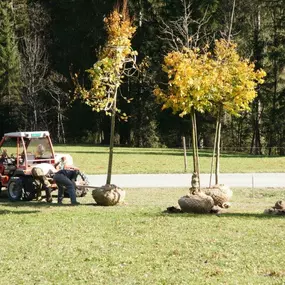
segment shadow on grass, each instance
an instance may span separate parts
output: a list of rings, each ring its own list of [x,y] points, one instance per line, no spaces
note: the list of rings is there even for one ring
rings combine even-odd
[[[176,212],[178,213],[172,212],[167,212],[166,210],[161,212],[141,212],[140,215],[152,217],[157,216],[171,217],[182,218],[180,217],[187,218],[193,218],[198,219],[202,217],[211,217],[215,216],[218,218],[232,218],[253,219],[251,218],[258,219],[263,219],[268,220],[276,218],[285,218],[285,215],[258,213],[214,213],[200,214],[190,213]],[[74,206],[69,203],[59,205],[59,204],[55,203],[51,203],[32,201],[22,201],[12,202],[7,199],[0,198],[0,205],[7,206],[11,208],[15,208],[16,209],[20,207],[33,208],[33,209],[38,208],[63,207],[76,207],[85,206],[100,207],[105,208],[109,206],[102,206],[95,203],[84,203]],[[11,214],[29,214],[41,212],[39,210],[21,211],[16,211],[5,209],[0,211],[0,215]],[[112,205],[108,207],[113,208]]]
[[[3,201],[3,199],[1,199],[0,202],[0,206],[2,205],[11,207],[12,208],[24,207],[37,208],[41,208],[60,207],[71,207],[90,206],[99,206],[95,203],[82,203],[78,205],[73,205],[67,202],[66,204],[50,203],[45,202],[29,201],[22,201],[12,202],[8,200],[9,201]]]
[[[0,205],[4,206],[8,206],[12,208],[24,207],[37,208],[46,208],[56,206],[63,206],[56,203],[51,203],[32,201],[18,201],[14,202],[1,198],[0,201]]]
[[[171,216],[175,217],[176,216],[188,218],[198,218],[208,216],[215,216],[219,218],[239,218],[250,219],[254,218],[263,219],[271,219],[283,217],[285,218],[285,215],[281,215],[260,213],[214,213],[204,214],[184,213],[173,213],[163,212],[158,215],[167,216]]]
[[[11,201],[6,197],[1,196],[0,199],[0,206],[8,206],[12,208],[24,207],[37,208],[41,208],[60,207],[69,207],[88,206],[99,206],[95,203],[82,203],[78,205],[71,205],[71,203],[69,201],[64,204],[58,204],[57,202],[49,203],[48,203],[44,201],[34,201],[36,200],[28,201]],[[56,199],[58,198],[54,198],[54,200]],[[20,213],[20,210],[19,212],[16,213]],[[5,211],[7,210],[2,210]],[[1,215],[1,211],[0,213]]]
[[[29,214],[38,213],[41,212],[37,210],[27,211],[18,211],[4,210],[0,210],[0,215],[15,214],[20,215],[25,214]]]
[[[219,217],[226,217],[233,218],[231,217],[246,218],[254,218],[265,219],[269,219],[276,218],[285,217],[284,215],[277,214],[273,214],[257,213],[221,213],[223,214],[218,214]]]

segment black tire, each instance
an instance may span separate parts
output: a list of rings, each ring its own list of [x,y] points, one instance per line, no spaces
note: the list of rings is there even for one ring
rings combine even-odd
[[[34,199],[35,199],[36,195],[36,191],[34,183],[34,178],[31,176],[24,176],[26,177],[22,177],[23,190],[23,198],[21,198],[25,201],[30,201]]]
[[[20,177],[12,177],[9,182],[7,188],[7,193],[9,200],[13,202],[21,200],[23,195],[23,188],[22,179],[21,181]]]
[[[89,182],[87,176],[83,173],[79,171],[77,176],[76,183],[77,183],[76,190],[76,196],[79,197],[84,197],[88,193],[89,189],[84,187],[81,187],[77,184],[85,185],[89,185]]]

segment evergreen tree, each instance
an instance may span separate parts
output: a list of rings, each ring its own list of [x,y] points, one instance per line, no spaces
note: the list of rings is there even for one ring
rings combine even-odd
[[[268,69],[267,92],[267,100],[265,124],[265,135],[267,143],[269,155],[274,154],[279,154],[280,148],[284,148],[284,127],[283,129],[284,121],[284,94],[285,86],[284,81],[285,59],[285,32],[284,34],[285,27],[284,23],[285,19],[285,14],[284,1],[278,1],[267,4],[267,11],[270,16],[270,24],[266,27],[271,40],[267,42],[267,61],[266,66]]]
[[[16,39],[13,21],[11,7],[10,3],[7,1],[2,1],[0,4],[0,104],[5,104],[9,105],[16,102],[19,102],[20,98],[20,90],[21,86],[20,73],[20,58],[19,51]]]
[[[10,0],[11,2],[12,15],[15,29],[16,36],[20,39],[24,36],[29,25],[28,5],[28,0]],[[35,2],[36,1],[31,1],[31,3]]]

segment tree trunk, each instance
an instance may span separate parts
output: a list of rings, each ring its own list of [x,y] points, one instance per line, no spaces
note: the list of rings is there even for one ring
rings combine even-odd
[[[218,120],[217,118],[216,124],[216,128],[214,142],[213,153],[211,163],[210,175],[209,188],[211,187],[212,181],[213,167],[216,154],[216,148],[218,133]]]
[[[253,134],[252,138],[251,145],[250,153],[256,155],[261,155],[262,153],[261,137],[260,130],[261,112],[259,96],[257,96],[256,100],[253,107]]]
[[[221,118],[219,118],[218,128],[217,133],[217,138],[216,153],[216,157],[215,174],[215,185],[217,185],[219,184],[219,180],[220,164],[220,150],[221,134]]]
[[[217,185],[219,184],[220,160],[220,151],[221,133],[221,123],[222,111],[222,107],[221,105],[218,113],[217,124],[217,131],[216,129],[217,134],[217,138],[215,148],[216,156],[215,173],[215,185]]]
[[[196,117],[194,108],[192,108],[191,112],[192,132],[192,139],[193,159],[193,172],[191,184],[191,189],[193,192],[198,191],[200,191],[200,177],[199,162],[198,145],[197,130]]]
[[[254,101],[252,111],[253,109],[253,137],[252,137],[250,153],[253,154],[258,155],[262,154],[261,143],[260,125],[261,121],[261,106],[260,95],[258,91],[257,97]],[[256,61],[256,68],[258,69],[262,67],[261,64],[262,60],[263,46],[261,43],[260,37],[261,29],[261,14],[260,7],[258,4],[257,8],[256,13],[254,17],[255,19],[254,23],[255,27],[254,32],[254,57]]]
[[[38,125],[37,127],[38,123],[38,119],[37,110],[35,106],[34,107],[34,113],[33,111],[34,115],[34,123],[33,130],[36,131],[37,131]]]
[[[271,120],[272,122],[269,128],[269,147],[268,154],[270,155],[274,155],[274,147],[276,147],[276,133],[279,133],[276,131],[277,125],[276,126],[277,114],[277,104],[278,90],[277,92],[278,84],[278,59],[274,57],[273,62],[273,85],[273,92],[272,101]],[[274,31],[273,43],[276,48],[278,45],[278,40],[277,29],[275,26]]]
[[[65,133],[63,121],[62,109],[61,108],[60,97],[58,94],[57,99],[57,130],[57,134],[58,142],[61,143],[65,144]]]
[[[114,100],[112,108],[111,119],[111,124],[110,137],[109,156],[108,168],[106,184],[111,184],[112,167],[113,161],[113,157],[114,139],[115,128],[116,110],[117,91],[118,90],[116,86],[114,97]]]

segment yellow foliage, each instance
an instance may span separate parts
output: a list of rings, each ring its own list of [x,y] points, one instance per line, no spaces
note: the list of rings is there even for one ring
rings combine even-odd
[[[207,46],[202,50],[185,48],[181,51],[175,51],[171,52],[165,56],[162,70],[168,74],[168,87],[166,91],[156,86],[154,90],[154,94],[157,98],[159,102],[163,103],[163,109],[167,108],[171,108],[175,114],[179,111],[180,117],[190,113],[192,107],[199,112],[203,112],[206,110],[217,111],[221,108],[232,114],[236,115],[240,112],[249,108],[249,103],[257,96],[256,89],[257,84],[262,84],[266,73],[262,70],[255,71],[255,65],[247,60],[241,59],[236,50],[236,44],[223,40],[215,41],[215,47],[213,55],[207,50]]]
[[[78,83],[76,75],[74,79],[76,85],[76,94],[95,110],[97,111],[108,110],[112,104],[113,100],[115,100],[117,89],[120,85],[122,80],[126,62],[134,61],[137,52],[132,50],[131,45],[131,40],[136,30],[127,12],[127,9],[123,8],[121,12],[116,8],[109,16],[104,19],[105,27],[108,34],[107,43],[99,53],[98,60],[90,69],[86,70],[91,80],[92,85],[90,90],[87,90]]]
[[[211,60],[208,53],[206,52],[201,53],[199,49],[194,49],[184,48],[182,52],[174,51],[168,54],[164,59],[163,69],[168,75],[168,88],[166,92],[157,86],[154,90],[154,94],[160,102],[163,102],[163,108],[172,108],[173,112],[175,113],[179,112],[180,116],[183,116],[190,113],[192,106],[197,110],[202,112],[211,106],[210,101],[211,96],[210,92],[212,68]]]
[[[215,86],[213,93],[213,98],[216,104],[222,106],[222,108],[231,114],[237,115],[242,111],[249,109],[249,105],[257,95],[256,88],[258,84],[261,84],[265,81],[263,79],[266,75],[265,71],[261,69],[256,71],[254,63],[250,63],[248,59],[241,59],[236,50],[237,47],[235,43],[229,42],[225,40],[216,40],[215,45],[214,55],[215,73],[212,81]]]

